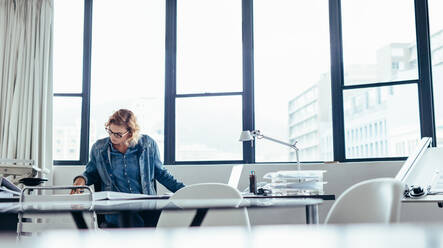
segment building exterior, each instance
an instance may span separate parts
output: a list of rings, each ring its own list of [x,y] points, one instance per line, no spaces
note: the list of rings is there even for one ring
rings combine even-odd
[[[408,156],[414,149],[420,137],[418,98],[416,85],[407,85],[403,86],[391,86],[350,90],[344,91],[345,144],[346,158],[363,158]],[[289,140],[293,142],[297,141],[300,149],[300,160],[305,161],[332,160],[332,118],[330,90],[331,81],[328,73],[308,89],[288,102],[289,126]],[[392,43],[378,50],[376,56],[376,65],[352,65],[345,67],[345,84],[363,84],[381,82],[409,80],[418,78],[416,45],[408,43]],[[443,60],[443,30],[433,35],[431,39],[432,49],[434,93],[443,92]],[[443,143],[443,104],[435,101],[437,139]],[[289,160],[295,162],[295,152],[290,151]],[[442,95],[433,98],[441,99]]]

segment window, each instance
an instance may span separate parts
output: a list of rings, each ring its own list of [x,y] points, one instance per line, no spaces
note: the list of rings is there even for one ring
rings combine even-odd
[[[348,106],[347,102],[353,102],[352,109],[347,109],[344,113],[344,122],[345,130],[350,130],[364,125],[364,139],[353,141],[365,146],[364,156],[346,153],[346,159],[393,157],[403,157],[408,156],[410,152],[406,149],[397,149],[398,145],[403,143],[410,139],[419,141],[420,136],[419,105],[417,84],[419,85],[417,64],[412,62],[416,59],[416,54],[412,54],[408,51],[418,51],[410,48],[416,46],[415,33],[414,11],[414,1],[410,0],[406,1],[398,0],[386,2],[381,0],[373,1],[358,1],[342,0],[343,32],[343,60],[345,73],[343,91],[343,105]],[[382,155],[378,150],[378,143],[373,144],[381,139],[385,139],[388,143],[386,147],[386,153]],[[380,118],[384,124],[384,137],[380,137],[378,128],[382,131],[382,126],[372,122]],[[345,137],[345,148],[351,147],[354,143]],[[399,63],[409,64],[400,70]],[[368,18],[376,12],[378,18]],[[372,88],[367,85],[378,84]]]
[[[437,146],[443,147],[443,55],[443,18],[439,12],[439,10],[443,8],[443,2],[436,0],[429,0],[429,11],[430,33],[431,52],[432,62],[432,70],[434,106],[435,125],[437,142]]]
[[[241,100],[241,96],[220,96],[216,97],[204,97],[178,98],[176,104],[176,161],[197,161],[226,160],[242,160],[242,143],[236,139],[239,135],[242,128]]]
[[[82,93],[82,87],[83,35],[84,1],[54,1],[54,25],[53,29],[54,33],[53,48],[53,87],[55,93]]]
[[[376,118],[382,118],[382,122],[386,122],[386,134],[383,138],[390,142],[394,142],[399,143],[411,139],[420,140],[420,132],[417,88],[415,84],[409,85],[403,85],[395,86],[394,94],[387,98],[378,106],[373,109],[358,111],[351,111],[345,115],[345,130],[356,128],[363,122],[367,122],[372,121]],[[346,142],[346,148],[351,147],[355,142],[359,144],[372,144],[372,141],[382,139],[381,135],[378,134],[377,127],[375,133],[371,124],[364,126],[365,134],[364,138],[352,142],[347,137]],[[344,101],[348,101],[357,95],[364,94],[369,90],[365,89],[346,90],[344,93]],[[402,157],[410,155],[409,151],[395,149],[397,150],[388,150],[387,157]],[[371,147],[370,154],[366,153],[365,156],[372,157],[381,157],[378,153],[373,153]],[[346,158],[359,158],[349,154]],[[387,87],[381,87],[382,91],[389,90]]]
[[[242,54],[241,5],[239,1],[233,0],[215,1],[217,0],[193,0],[189,1],[177,1],[177,94],[199,93],[230,92],[242,92]]]
[[[72,164],[79,163],[80,159],[81,139],[82,109],[83,92],[82,85],[83,39],[83,31],[84,1],[54,1],[54,25],[53,29],[54,33],[53,44],[53,87],[54,91],[53,112],[53,156],[54,160],[65,160]]]
[[[403,72],[397,70],[399,61],[412,61],[411,53],[407,52],[409,48],[415,45],[415,28],[414,15],[414,0],[393,0],[389,1],[379,0],[370,1],[362,0],[342,0],[343,50],[343,59],[345,75],[344,81],[345,85],[365,84],[372,83],[418,79],[418,69],[416,65],[411,65]],[[393,64],[397,64],[395,68]]]
[[[112,113],[121,108],[126,108],[132,110],[136,116],[141,128],[141,133],[150,135],[157,143],[160,149],[164,146],[164,70],[165,5],[163,1],[128,0],[123,3],[117,0],[94,0],[94,8],[92,34],[91,93],[90,147],[98,139],[103,138],[107,136],[104,125]]]
[[[157,141],[166,164],[284,162],[295,162],[295,152],[278,144],[264,140],[252,145],[236,141],[241,130],[259,129],[267,136],[299,144],[301,161],[316,161],[399,160],[408,155],[422,136],[429,136],[443,143],[443,112],[440,74],[443,57],[443,27],[438,10],[442,7],[438,0],[429,0],[429,28],[426,1],[402,0],[383,1],[345,0],[317,0],[301,3],[290,0],[265,1],[261,0],[222,0],[159,1],[130,0],[123,4],[116,0],[59,1],[55,2],[54,42],[54,164],[86,164],[89,146],[98,139],[106,136],[104,125],[109,115],[119,108],[131,108],[138,118],[143,130]]]
[[[286,0],[268,1],[260,0],[254,2],[254,69],[255,127],[260,130],[266,135],[292,143],[296,142],[300,150],[300,160],[305,161],[315,161],[332,160],[331,144],[323,143],[331,141],[332,133],[330,78],[329,74],[330,66],[328,1],[307,1],[302,4],[298,1]],[[296,161],[295,152],[278,144],[264,140],[256,143],[256,162],[285,161]]]
[[[218,1],[212,0],[177,1],[177,69],[176,80],[177,94],[175,94],[175,150],[173,162],[200,161],[243,161],[242,144],[238,140],[242,127],[242,31],[242,15],[240,2],[235,0]],[[205,11],[195,11],[201,8]]]

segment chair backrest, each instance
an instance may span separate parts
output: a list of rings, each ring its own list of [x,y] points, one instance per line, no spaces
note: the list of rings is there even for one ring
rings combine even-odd
[[[190,185],[179,190],[171,196],[170,201],[176,200],[191,199],[242,199],[241,193],[236,189],[226,184],[216,183],[202,183],[200,184],[196,184]],[[209,210],[204,219],[201,226],[244,226],[250,229],[249,217],[246,208],[241,209],[217,210]],[[157,225],[158,228],[167,227],[189,227],[196,213],[194,209],[193,211],[162,211],[159,219]]]
[[[331,208],[325,220],[325,224],[338,224],[361,223],[394,223],[399,221],[400,214],[400,210],[403,188],[401,182],[393,178],[380,178],[364,181],[356,184],[347,189],[336,201]]]
[[[26,213],[26,212],[24,213],[19,213],[17,228],[17,235],[20,240],[24,236],[32,236],[37,235],[46,230],[63,229],[78,229],[71,214],[67,213],[35,214]],[[23,189],[21,197],[21,202],[26,203],[57,202],[69,201],[75,204],[75,202],[90,202],[92,206],[92,190],[88,193],[70,195],[65,193],[61,194],[55,194],[55,192],[48,192],[52,194],[35,194],[38,192],[29,192]],[[97,230],[97,222],[95,212],[87,212],[82,214],[89,229]],[[36,188],[33,190],[47,190],[52,188],[50,187],[28,187],[31,188]],[[70,188],[71,186],[65,187],[53,187],[53,189],[62,188]]]

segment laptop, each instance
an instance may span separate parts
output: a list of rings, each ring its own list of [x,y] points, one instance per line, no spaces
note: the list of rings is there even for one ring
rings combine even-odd
[[[233,165],[232,168],[228,183],[228,185],[229,185],[237,189],[238,189],[238,187],[241,175],[243,169],[243,165],[241,164],[239,165]]]

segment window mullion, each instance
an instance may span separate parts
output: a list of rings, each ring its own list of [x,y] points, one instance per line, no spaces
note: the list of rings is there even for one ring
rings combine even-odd
[[[164,134],[165,138],[164,149],[164,164],[174,164],[175,160],[175,124],[176,80],[176,58],[177,36],[176,38],[177,30],[177,0],[166,0],[166,27],[165,48],[166,46],[165,55],[165,119],[164,128],[165,132]]]
[[[82,164],[86,164],[88,160],[89,146],[89,138],[90,116],[90,99],[91,77],[91,55],[92,33],[92,16],[93,0],[85,0],[84,21],[83,48],[83,73],[82,96],[82,115],[81,128],[80,151],[80,161]]]
[[[332,104],[333,138],[334,161],[345,161],[345,142],[344,119],[343,96],[344,75],[343,74],[343,55],[342,36],[341,13],[341,0],[329,0],[330,31],[331,73],[331,86]]]
[[[254,109],[254,57],[253,34],[253,0],[242,0],[242,19],[243,63],[243,96],[242,100],[243,108],[243,130],[255,130]],[[249,142],[243,142],[243,159],[245,163],[255,163],[255,146],[252,147]]]
[[[429,25],[428,10],[428,0],[415,0],[416,31],[417,43],[417,55],[419,75],[420,81],[418,85],[419,106],[420,112],[420,117],[421,137],[432,137],[432,145],[436,147],[435,123],[433,97],[432,77],[431,58]]]

